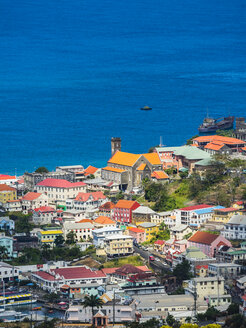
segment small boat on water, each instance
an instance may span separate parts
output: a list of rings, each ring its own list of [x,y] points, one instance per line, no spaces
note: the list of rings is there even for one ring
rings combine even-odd
[[[40,307],[34,307],[33,306],[32,311],[37,311],[42,309],[41,305]]]
[[[145,106],[139,109],[147,111],[149,110],[152,110],[152,108],[148,106]]]

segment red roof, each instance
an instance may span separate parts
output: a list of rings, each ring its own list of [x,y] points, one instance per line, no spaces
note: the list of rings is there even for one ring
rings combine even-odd
[[[244,203],[243,201],[236,201],[238,202],[234,202],[234,204],[241,205],[245,204]]]
[[[119,200],[115,206],[117,208],[125,208],[130,209],[136,204],[137,204],[139,208],[140,204],[139,203],[135,201],[125,200]]]
[[[230,208],[215,209],[214,211],[224,212],[224,213],[236,211],[238,210],[232,207],[228,207]]]
[[[241,299],[245,301],[246,301],[246,294],[242,296],[241,295]]]
[[[82,192],[78,193],[78,194],[75,199],[76,201],[80,201],[84,202],[88,200],[91,195],[93,199],[96,200],[102,199],[106,199],[106,196],[102,193],[104,192],[98,191],[97,192],[93,192],[85,193]]]
[[[206,208],[213,207],[212,205],[202,204],[201,205],[197,205],[181,208],[180,210],[186,211],[190,211]]]
[[[53,212],[57,211],[53,208],[49,206],[44,206],[34,209],[35,212]]]
[[[123,265],[123,266],[116,269],[115,274],[124,275],[126,275],[134,273],[142,273],[144,272],[140,269],[130,264],[125,264],[127,265]]]
[[[36,271],[38,272],[34,272],[34,274],[39,276],[41,278],[45,280],[51,281],[55,281],[55,277],[49,273],[42,271]]]
[[[0,184],[0,191],[16,191],[16,189],[9,186],[5,184]]]
[[[219,142],[224,144],[235,145],[245,145],[246,143],[246,142],[236,138],[221,136],[215,135],[212,135],[208,136],[200,136],[193,139],[193,141],[202,142]]]
[[[197,243],[210,245],[220,236],[213,234],[209,234],[211,233],[201,231],[197,231],[194,235],[189,238],[188,241]]]
[[[31,192],[29,192],[23,196],[22,199],[23,200],[32,201],[36,199],[42,195],[41,193]]]
[[[13,179],[17,179],[15,178],[17,177],[8,175],[0,174],[0,180],[6,180]]]
[[[160,171],[161,170],[157,171],[154,171],[151,175],[152,178],[156,178],[158,180],[169,179],[169,177],[164,171]]]
[[[164,245],[165,243],[165,241],[163,240],[157,240],[157,242],[156,240],[154,244],[159,245]]]
[[[92,278],[96,278],[105,277],[106,275],[101,270],[93,271],[90,269],[86,267],[67,267],[69,268],[65,268],[50,270],[53,272],[57,275],[59,275],[65,278],[66,279],[73,279]]]
[[[197,264],[196,269],[198,269],[198,270],[202,268],[207,269],[208,269],[208,265],[198,265]]]
[[[129,230],[136,233],[144,233],[145,231],[141,229],[133,227],[128,227],[128,231]]]
[[[48,178],[38,183],[37,186],[55,187],[56,188],[71,188],[76,187],[83,186],[87,185],[83,182],[76,182],[72,183],[64,179],[60,179]]]

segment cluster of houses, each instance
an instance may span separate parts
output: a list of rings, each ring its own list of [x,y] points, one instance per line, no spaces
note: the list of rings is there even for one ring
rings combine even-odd
[[[131,265],[101,270],[84,266],[71,266],[64,262],[34,266],[12,267],[5,263],[0,263],[0,278],[6,280],[18,278],[25,272],[31,273],[31,279],[43,289],[50,292],[58,292],[74,301],[67,311],[67,320],[71,322],[90,322],[93,314],[94,325],[115,321],[146,320],[153,317],[162,318],[170,314],[179,320],[194,315],[195,311],[204,312],[209,305],[224,309],[233,301],[227,286],[233,286],[233,290],[246,302],[246,277],[245,272],[246,248],[246,204],[242,201],[234,202],[228,209],[222,206],[207,204],[200,204],[164,212],[157,212],[133,200],[120,199],[114,202],[110,201],[108,194],[115,195],[124,190],[128,196],[140,192],[143,180],[147,178],[158,183],[168,183],[170,179],[165,170],[173,168],[181,172],[199,172],[212,165],[211,155],[215,152],[226,154],[245,150],[246,142],[238,139],[213,136],[195,138],[191,146],[169,147],[156,147],[153,153],[141,154],[132,154],[121,151],[121,139],[112,137],[111,144],[112,155],[106,166],[100,169],[89,165],[85,170],[82,165],[64,166],[57,167],[55,172],[41,173],[25,173],[23,177],[18,179],[14,176],[0,175],[0,244],[6,251],[3,258],[8,259],[18,256],[25,247],[55,246],[61,235],[65,240],[72,236],[82,251],[92,245],[96,248],[96,254],[109,260],[134,254],[134,246],[151,245],[151,252],[172,270],[185,260],[189,261],[195,278],[182,282],[186,294],[173,296],[166,294],[170,285],[161,280],[148,266],[136,267]],[[36,227],[27,235],[23,233],[15,234],[15,222],[8,217],[8,212],[20,212],[30,215],[30,220]],[[81,305],[78,300],[87,295],[98,295],[103,301],[103,308],[92,313]],[[171,237],[167,240],[159,238],[167,228]],[[242,241],[236,245],[233,241]],[[246,314],[242,305],[241,311]]]

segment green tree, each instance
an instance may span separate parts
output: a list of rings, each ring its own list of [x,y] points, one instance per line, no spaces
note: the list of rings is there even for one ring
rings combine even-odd
[[[5,246],[0,246],[0,259],[3,260],[8,258],[8,254],[7,249]]]
[[[29,220],[31,216],[31,214],[25,215],[21,213],[19,214],[15,213],[17,214],[11,214],[10,217],[11,219],[15,220],[15,231],[19,233],[22,232],[26,233],[28,236],[30,233],[30,231],[33,227],[33,225]]]
[[[173,326],[176,320],[175,319],[172,315],[168,314],[167,319],[166,317],[166,321],[169,326]]]
[[[76,233],[75,235],[74,231],[71,231],[67,234],[66,239],[66,243],[69,244],[75,244],[76,242]]]
[[[49,173],[49,170],[45,167],[40,167],[36,169],[35,172],[38,173]]]
[[[62,247],[60,246],[64,245],[65,239],[64,241],[64,237],[62,235],[58,235],[58,237],[57,235],[54,242],[57,248],[58,247]]]
[[[245,328],[246,326],[246,321],[243,315],[239,314],[234,314],[226,319],[225,326],[228,328]]]
[[[117,200],[119,200],[124,199],[124,195],[122,191],[120,191],[120,192],[115,195],[117,196],[115,196]]]
[[[197,138],[198,137],[200,136],[198,135],[196,135],[187,140],[186,145],[190,145],[193,144],[193,139]]]
[[[176,266],[173,271],[174,276],[176,276],[178,282],[180,283],[184,280],[186,280],[190,279],[192,275],[191,274],[191,268],[190,264],[187,260],[183,260],[183,262],[176,265]]]
[[[234,137],[234,133],[233,129],[227,130],[218,130],[220,129],[216,130],[216,135],[228,137]]]
[[[233,303],[231,303],[227,309],[227,311],[228,315],[237,314],[239,313],[239,304]]]
[[[102,307],[103,303],[103,301],[96,296],[94,295],[87,296],[86,294],[82,303],[82,304],[84,308],[90,307],[92,312],[92,320],[91,322],[93,327],[94,327],[93,318],[93,312],[94,308],[98,308]]]

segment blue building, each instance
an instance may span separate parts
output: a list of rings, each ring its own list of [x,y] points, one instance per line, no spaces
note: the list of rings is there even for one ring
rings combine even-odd
[[[15,227],[15,222],[12,220],[8,218],[10,217],[4,217],[0,218],[0,230],[5,231],[9,231],[11,234]]]
[[[6,251],[6,255],[9,257],[7,258],[11,258],[15,256],[15,253],[13,251],[13,237],[4,236],[6,235],[4,233],[0,233],[0,247],[5,247]],[[0,254],[2,257],[2,251]]]

